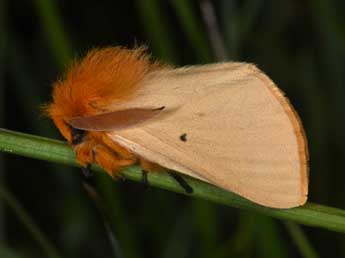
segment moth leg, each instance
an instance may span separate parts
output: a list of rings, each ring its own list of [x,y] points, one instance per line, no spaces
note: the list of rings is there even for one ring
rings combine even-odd
[[[129,158],[129,157],[124,158],[104,145],[98,144],[92,150],[94,158],[94,161],[102,167],[108,174],[114,178],[118,178],[121,177],[120,173],[121,169],[134,164],[137,162],[137,158],[134,156]]]
[[[81,143],[75,146],[74,149],[76,154],[76,158],[79,164],[82,166],[81,171],[82,179],[84,187],[86,184],[90,187],[96,188],[95,187],[95,183],[93,179],[91,170],[90,169],[90,165],[94,160],[93,156],[92,155],[92,149],[95,144],[92,140],[88,140]]]
[[[142,158],[140,158],[140,163],[142,170],[142,171],[151,172],[164,172],[165,170],[164,168],[157,164],[150,161],[146,160]]]
[[[93,148],[95,143],[92,141],[85,141],[79,144],[74,147],[77,162],[83,167],[85,167],[93,162],[92,152],[92,148]]]
[[[140,161],[140,165],[142,170],[142,183],[146,184],[147,186],[148,182],[147,173],[154,172],[161,172],[165,171],[165,169],[157,164],[146,160],[142,158],[140,158],[139,161]]]
[[[142,180],[141,180],[144,185],[147,186],[148,184],[148,180],[147,173],[149,173],[145,170],[142,170]]]
[[[176,172],[168,171],[168,173],[173,179],[177,181],[180,186],[184,189],[186,193],[190,194],[193,193],[193,189],[184,179],[184,178],[177,173]]]
[[[157,164],[153,163],[142,158],[139,159],[142,173],[142,180],[141,180],[143,184],[148,185],[148,179],[147,174],[151,172],[160,172],[164,171],[164,168],[163,168]]]
[[[137,159],[135,154],[134,154],[130,151],[124,147],[123,147],[109,138],[108,136],[103,133],[95,132],[93,132],[92,136],[100,142],[104,143],[104,145],[110,149],[118,155],[125,159]]]

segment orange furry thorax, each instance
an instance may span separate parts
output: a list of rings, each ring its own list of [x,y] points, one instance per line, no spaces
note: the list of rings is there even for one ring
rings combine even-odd
[[[53,84],[52,102],[47,105],[45,109],[49,116],[69,143],[74,149],[78,163],[82,166],[87,166],[92,163],[97,163],[102,167],[112,176],[117,176],[119,171],[125,167],[140,162],[144,168],[151,169],[152,164],[143,160],[118,144],[110,140],[106,133],[93,131],[85,131],[76,129],[69,125],[69,121],[73,118],[94,115],[104,112],[111,111],[109,107],[119,102],[127,100],[134,95],[137,88],[146,75],[153,71],[164,67],[158,63],[152,61],[150,56],[145,53],[145,48],[139,48],[132,50],[119,47],[110,47],[101,49],[93,49],[80,61],[75,62],[66,73],[63,78]]]
[[[52,102],[46,108],[47,112],[66,139],[71,142],[70,129],[66,124],[73,117],[93,115],[106,110],[108,105],[128,99],[132,96],[139,84],[148,73],[161,67],[158,63],[152,61],[149,55],[145,54],[145,48],[139,48],[132,50],[119,47],[110,47],[101,49],[93,49],[80,61],[74,63],[66,73],[64,77],[53,84]]]

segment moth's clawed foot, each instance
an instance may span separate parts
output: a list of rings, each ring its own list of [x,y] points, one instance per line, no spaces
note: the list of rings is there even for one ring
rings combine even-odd
[[[95,187],[95,182],[94,180],[92,171],[90,169],[90,165],[86,165],[81,168],[81,172],[83,184],[84,186],[86,185],[93,188]]]
[[[92,173],[90,169],[90,165],[86,165],[86,166],[81,168],[82,176],[83,176],[85,180],[90,180],[92,177]]]
[[[145,170],[142,170],[142,177],[141,181],[144,185],[148,185],[148,180],[147,173],[149,173]]]
[[[184,189],[186,193],[191,194],[193,193],[193,188],[185,181],[183,177],[178,174],[174,172],[169,171],[168,174],[175,180],[176,180],[179,185]]]
[[[149,185],[148,180],[148,174],[147,176],[148,172],[146,170],[142,170],[142,177],[141,181],[143,184],[145,188],[145,190],[148,186]]]

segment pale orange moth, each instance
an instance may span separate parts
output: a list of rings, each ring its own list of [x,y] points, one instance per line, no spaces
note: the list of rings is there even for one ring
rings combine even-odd
[[[272,81],[253,64],[234,62],[228,62],[175,68],[153,61],[143,48],[130,50],[119,46],[91,50],[81,61],[75,62],[62,79],[54,83],[51,103],[47,104],[47,111],[62,134],[75,151],[77,161],[84,167],[96,162],[115,178],[121,169],[139,162],[143,171],[158,171],[164,168],[185,174],[233,192],[264,206],[279,208],[289,208],[302,205],[306,202],[308,191],[308,154],[306,138],[300,119],[288,100]],[[178,174],[171,174],[188,191],[192,190]]]

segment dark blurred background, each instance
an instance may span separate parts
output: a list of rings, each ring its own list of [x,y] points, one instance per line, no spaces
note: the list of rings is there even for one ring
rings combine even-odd
[[[310,201],[345,209],[344,172],[342,166],[344,162],[345,96],[345,30],[344,1],[314,0],[252,0],[240,1],[224,0],[212,1],[180,0],[160,1],[156,0],[112,1],[1,0],[0,5],[0,127],[53,138],[62,139],[51,122],[40,114],[40,105],[50,100],[51,84],[61,73],[73,58],[83,55],[90,47],[116,45],[131,47],[145,43],[154,57],[178,66],[213,62],[221,60],[253,62],[269,75],[285,92],[300,114],[308,137],[310,152]],[[111,225],[114,229],[119,252],[126,258],[165,257],[345,257],[345,235],[311,227],[301,227],[317,253],[307,256],[300,251],[286,223],[256,214],[213,204],[153,188],[143,190],[138,183],[115,183],[103,174],[97,174],[97,181],[101,186],[104,203],[111,215]],[[49,242],[61,257],[114,257],[100,216],[81,187],[78,169],[1,153],[0,160],[0,178],[44,234],[43,245],[32,238],[29,222],[24,223],[7,204],[0,203],[0,257],[49,257],[44,242]],[[53,249],[49,255],[55,258]]]

